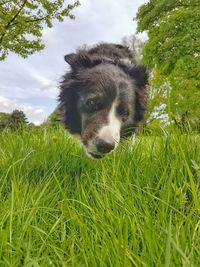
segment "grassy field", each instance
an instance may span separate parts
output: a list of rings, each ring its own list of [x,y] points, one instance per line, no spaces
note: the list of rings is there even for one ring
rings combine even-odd
[[[130,146],[129,142],[123,143],[117,151],[101,160],[92,160],[87,158],[74,140],[66,137],[66,133],[62,129],[54,130],[36,130],[0,134],[0,266],[43,266],[84,266],[99,267],[138,266],[154,267],[161,266],[169,267],[178,266],[200,266],[200,135],[181,135],[175,132],[165,133],[161,136],[139,136],[134,145]]]

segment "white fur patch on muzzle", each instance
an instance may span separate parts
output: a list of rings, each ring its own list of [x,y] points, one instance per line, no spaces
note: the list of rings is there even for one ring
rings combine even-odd
[[[97,137],[109,143],[110,142],[114,142],[115,144],[115,148],[117,147],[120,139],[120,136],[121,122],[120,118],[117,117],[116,112],[117,103],[118,102],[114,101],[108,115],[108,123],[101,128],[100,129],[97,135]]]

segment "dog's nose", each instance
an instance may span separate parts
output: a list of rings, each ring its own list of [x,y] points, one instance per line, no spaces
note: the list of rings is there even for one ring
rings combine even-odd
[[[98,152],[102,153],[106,154],[104,153],[109,153],[111,151],[115,148],[115,144],[113,140],[113,142],[111,141],[106,141],[102,139],[98,138],[97,137],[96,143],[96,147],[98,151]]]

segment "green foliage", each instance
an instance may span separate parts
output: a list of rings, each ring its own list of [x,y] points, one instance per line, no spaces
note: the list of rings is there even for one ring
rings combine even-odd
[[[0,112],[0,129],[2,129],[6,127],[8,123],[9,115],[9,114],[4,112]]]
[[[156,66],[162,74],[169,74],[176,68],[183,71],[183,74],[189,79],[196,76],[200,78],[199,73],[200,63],[199,59],[200,53],[200,29],[199,25],[200,17],[200,1],[188,0],[178,1],[172,0],[168,1],[162,0],[151,0],[146,4],[141,7],[137,15],[138,25],[138,31],[148,31],[149,40],[146,44],[144,50],[144,59],[148,66],[152,68]],[[184,64],[185,68],[180,67]],[[198,79],[200,83],[200,79]]]
[[[63,129],[49,129],[35,128],[31,131],[3,132],[0,137],[0,266],[116,266],[120,267],[131,266],[157,267],[170,266],[200,266],[200,227],[199,223],[200,157],[200,137],[196,135],[182,135],[178,132],[165,131],[165,135],[159,137],[145,136],[139,136],[132,147],[128,141],[120,146],[117,151],[101,160],[93,160],[86,157],[75,140],[68,137]]]
[[[9,129],[9,128],[13,130],[21,129],[27,126],[30,128],[32,128],[36,126],[32,123],[28,123],[26,116],[23,111],[17,110],[15,110],[11,113],[0,112],[0,130],[3,129]]]
[[[20,128],[24,128],[22,127],[25,126],[28,122],[26,116],[23,111],[17,110],[15,110],[9,115],[8,122],[7,126],[12,129],[15,130]]]
[[[61,123],[60,118],[60,114],[59,107],[55,107],[57,108],[50,114],[48,118],[42,125],[42,126],[47,127],[45,126],[53,128],[59,127]]]
[[[33,0],[1,0],[0,5],[0,60],[4,60],[9,52],[13,52],[23,57],[27,57],[35,52],[43,49],[44,45],[42,42],[42,30],[44,26],[51,27],[54,20],[63,21],[65,17],[69,17],[70,19],[74,19],[74,15],[71,14],[71,10],[79,5],[79,1],[75,1],[74,4],[68,4],[67,6],[64,0],[55,0],[57,1],[44,0],[38,1],[40,0],[31,1]]]
[[[200,105],[200,30],[200,0],[167,0],[150,0],[149,2],[141,6],[137,14],[138,28],[138,32],[146,31],[149,38],[143,48],[143,60],[150,70],[152,68],[155,75],[152,84],[156,90],[161,84],[168,84],[169,97],[170,101],[168,109],[170,108],[171,116],[179,119],[187,114],[188,119],[194,124],[199,123]]]

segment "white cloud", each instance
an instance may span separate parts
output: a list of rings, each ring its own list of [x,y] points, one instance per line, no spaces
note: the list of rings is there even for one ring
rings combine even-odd
[[[43,109],[42,108],[38,108],[35,110],[35,114],[39,114],[43,113]]]
[[[41,121],[34,121],[32,122],[36,125],[40,125],[41,123]]]
[[[29,121],[36,121],[37,125],[41,123],[44,119],[46,119],[48,115],[45,107],[35,106],[34,106],[27,104],[22,104],[18,102],[15,100],[13,100],[0,96],[0,102],[1,112],[11,113],[12,111],[16,109],[21,110],[25,113]]]

